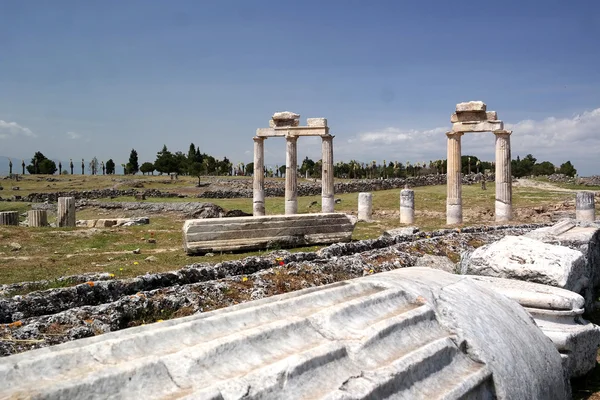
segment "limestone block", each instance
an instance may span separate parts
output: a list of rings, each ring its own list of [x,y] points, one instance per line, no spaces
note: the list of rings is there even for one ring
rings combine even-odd
[[[526,234],[525,236],[534,239],[542,241],[546,243],[564,246],[582,252],[586,259],[587,267],[591,274],[590,278],[591,282],[586,293],[582,294],[586,300],[586,310],[592,311],[595,301],[593,293],[600,285],[600,224],[590,224],[583,226],[579,226],[575,220],[569,219],[565,219],[552,226],[537,229]]]
[[[485,112],[486,110],[486,104],[481,101],[469,101],[471,102],[466,102],[458,103],[456,106],[456,112],[459,113],[464,112],[481,111]]]
[[[497,113],[494,111],[487,111],[489,112],[481,111],[473,111],[469,112],[453,113],[451,116],[451,123],[459,122],[482,121],[497,121]]]
[[[317,244],[325,244],[350,241],[356,221],[355,217],[339,213],[324,214],[320,213],[313,214],[302,214],[227,218],[186,220],[183,227],[184,249],[189,255],[220,251],[240,251],[270,248],[274,246],[287,247],[293,247]]]
[[[564,380],[559,353],[520,305],[469,279],[426,268],[406,268],[330,285],[279,295],[210,312],[119,331],[6,357],[0,359],[0,398],[79,398],[94,399],[117,398],[199,398],[222,399],[255,398],[300,399],[313,398],[372,398],[429,399],[433,398],[564,399],[569,397],[568,385]]]
[[[273,120],[296,120],[300,118],[300,115],[292,112],[286,111],[282,112],[277,112],[273,114],[272,119]]]
[[[498,278],[471,276],[477,282],[517,302],[526,309],[546,336],[552,340],[563,360],[563,367],[567,376],[571,378],[583,376],[595,367],[597,350],[600,343],[600,329],[595,325],[583,319],[584,298],[574,292],[541,284]]]
[[[325,118],[308,118],[307,121],[307,126],[312,127],[327,127],[327,119]]]
[[[504,129],[503,121],[496,121],[472,122],[459,122],[453,123],[452,130],[454,132],[491,132]]]
[[[488,276],[528,281],[562,288],[585,295],[591,283],[591,271],[582,252],[565,247],[546,243],[523,236],[507,236],[499,241],[478,248],[461,262],[461,273]]]

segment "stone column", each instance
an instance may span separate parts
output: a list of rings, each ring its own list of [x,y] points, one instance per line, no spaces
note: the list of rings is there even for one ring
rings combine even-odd
[[[580,221],[591,222],[595,222],[595,203],[594,192],[585,191],[581,191],[576,193],[576,220]]]
[[[334,176],[333,153],[333,145],[332,141],[334,136],[330,135],[322,136],[322,213],[334,213]]]
[[[9,211],[5,212],[0,212],[0,225],[9,225],[18,226],[19,224],[19,213],[16,211]]]
[[[372,193],[366,193],[362,192],[364,193],[359,193],[358,198],[358,221],[366,221],[368,222],[372,220]]]
[[[32,211],[28,211],[28,223],[29,227],[45,227],[48,225],[47,220],[47,211],[45,210],[30,210]]]
[[[287,151],[286,152],[286,166],[285,189],[285,215],[297,214],[298,205],[297,202],[297,143],[298,137],[294,136],[286,136]]]
[[[57,227],[76,227],[75,208],[75,197],[58,197],[57,222]]]
[[[464,132],[447,132],[448,141],[447,146],[447,225],[457,224],[461,224],[463,220],[462,213],[462,195],[461,162],[461,137]]]
[[[495,209],[495,218],[496,222],[505,222],[512,219],[512,184],[510,136],[513,131],[500,130],[492,132],[496,135],[495,173],[496,190]]]
[[[404,224],[414,224],[414,214],[415,210],[414,203],[414,190],[408,189],[403,189],[400,193],[400,222]]]
[[[253,216],[264,216],[265,214],[264,178],[264,138],[260,137],[254,137],[254,163],[253,186]]]

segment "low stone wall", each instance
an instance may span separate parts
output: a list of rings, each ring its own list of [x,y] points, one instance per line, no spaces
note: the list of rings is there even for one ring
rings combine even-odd
[[[141,193],[148,197],[171,198],[180,197],[179,193],[165,192],[155,189],[150,189],[142,191],[135,189],[128,189],[124,190],[114,189],[97,189],[99,190],[79,191],[58,192],[42,193],[32,193],[14,200],[26,202],[57,202],[59,197],[73,197],[77,200],[84,199],[95,199],[121,197],[133,197]]]

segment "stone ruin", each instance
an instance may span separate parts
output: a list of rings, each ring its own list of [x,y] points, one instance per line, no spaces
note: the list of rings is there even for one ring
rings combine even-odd
[[[264,163],[264,140],[271,137],[285,137],[287,146],[286,159],[285,190],[285,215],[297,214],[298,209],[297,200],[298,191],[297,186],[297,139],[302,136],[320,136],[322,140],[322,213],[334,213],[334,181],[333,158],[333,136],[329,134],[329,129],[326,118],[307,118],[307,126],[299,126],[300,115],[288,111],[275,113],[270,121],[270,128],[258,128],[254,140],[254,163],[253,186],[253,216],[265,216]]]
[[[510,136],[513,132],[504,130],[504,123],[497,119],[496,111],[487,111],[486,104],[480,101],[472,101],[457,104],[455,113],[451,115],[452,130],[446,133],[448,139],[447,148],[447,225],[462,224],[463,220],[462,207],[461,139],[465,132],[484,132],[489,131],[493,132],[496,138],[495,175],[496,187],[495,213],[497,222],[505,222],[510,220],[512,216],[512,184]]]

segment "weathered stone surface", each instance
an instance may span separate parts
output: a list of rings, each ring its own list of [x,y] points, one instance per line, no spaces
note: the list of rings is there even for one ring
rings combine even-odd
[[[356,221],[354,217],[344,214],[332,213],[330,214],[305,214],[250,217],[240,217],[223,219],[187,220],[183,225],[184,249],[189,254],[199,254],[218,251],[235,251],[261,249],[277,246],[286,247],[294,247],[307,245],[350,241]]]
[[[453,123],[458,122],[483,121],[497,121],[497,111],[471,111],[469,112],[452,113],[450,121]]]
[[[565,399],[569,396],[568,385],[563,378],[560,356],[552,344],[535,325],[525,310],[516,303],[468,279],[424,268],[410,268],[268,298],[212,312],[125,330],[0,359],[0,397],[89,398],[123,397],[158,398],[183,396],[198,398],[341,398],[386,398],[426,399],[433,398]]]
[[[16,211],[8,211],[4,212],[0,212],[0,225],[9,225],[18,226],[19,224],[19,213]]]
[[[76,216],[75,197],[58,197],[57,216],[57,226],[62,227],[76,227]]]
[[[373,200],[372,193],[358,193],[358,220],[363,221],[370,222],[372,219]]]
[[[481,101],[469,101],[471,102],[466,102],[458,103],[456,106],[456,111],[457,113],[466,112],[481,111],[485,112],[486,110],[486,104]]]
[[[480,247],[461,261],[461,273],[488,276],[528,281],[563,288],[584,295],[588,292],[588,288],[591,284],[591,272],[584,256],[580,251],[561,246],[546,243],[523,236],[507,236],[497,242]]]
[[[590,271],[590,285],[588,285],[586,292],[582,294],[586,300],[586,310],[592,311],[595,303],[594,290],[600,286],[600,223],[592,224],[580,223],[571,219],[565,219],[550,227],[539,228],[528,233],[524,236],[547,243],[564,246],[581,252],[585,257],[587,265],[586,270]]]
[[[413,224],[415,219],[415,211],[414,194],[414,190],[410,189],[403,189],[400,193],[400,223],[407,224]]]
[[[581,191],[576,193],[576,218],[578,221],[595,222],[595,205],[594,192],[585,191]]]
[[[453,123],[452,128],[453,132],[491,132],[504,129],[504,125],[503,121],[485,121],[483,122],[459,122]]]
[[[583,319],[584,298],[576,293],[560,288],[528,282],[498,278],[475,276],[470,277],[477,282],[507,297],[516,301],[530,313],[544,334],[552,340],[561,355],[566,375],[571,378],[582,376],[592,370],[596,365],[597,350],[600,343],[600,329],[595,325]]]
[[[277,112],[273,114],[272,119],[275,120],[290,120],[299,119],[300,115],[299,114],[287,111],[283,111],[285,112]]]
[[[327,119],[325,118],[307,118],[307,126],[312,127],[327,127]]]
[[[106,228],[116,226],[128,226],[143,225],[151,223],[148,217],[135,217],[133,218],[116,218],[108,219],[86,220],[78,220],[76,223],[77,226],[82,227],[87,227]]]
[[[47,210],[30,210],[27,214],[27,220],[28,226],[33,227],[43,227],[48,226],[47,214]]]

